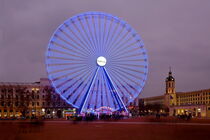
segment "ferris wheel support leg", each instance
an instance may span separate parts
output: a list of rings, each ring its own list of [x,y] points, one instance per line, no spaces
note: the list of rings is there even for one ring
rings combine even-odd
[[[91,81],[90,85],[83,99],[81,106],[79,110],[80,115],[81,114],[86,103],[90,93],[92,87],[94,82],[99,69],[99,66],[96,70],[95,74]]]
[[[116,100],[120,102],[119,104],[118,102],[119,106],[121,102],[122,106],[123,105],[124,110],[128,113],[128,111],[126,107],[118,93],[117,89],[114,84],[109,75],[107,72],[105,67],[103,67],[104,70],[106,75],[107,75],[108,80],[109,80],[111,85],[116,92],[115,96],[116,94]],[[121,110],[121,107],[120,108]]]

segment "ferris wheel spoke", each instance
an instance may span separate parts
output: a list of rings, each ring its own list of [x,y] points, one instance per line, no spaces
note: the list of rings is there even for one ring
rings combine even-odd
[[[84,62],[84,60],[75,59],[63,57],[58,57],[48,56],[48,59],[56,60],[69,61],[79,61],[82,62],[80,61]]]
[[[109,42],[110,38],[110,31],[112,27],[113,23],[113,17],[112,19],[111,17],[110,22],[107,35],[105,41],[103,45],[103,47],[106,47],[108,42]]]
[[[74,39],[67,33],[61,29],[60,28],[60,32],[65,35],[68,39],[72,40],[77,46],[79,46],[83,49],[90,54],[91,54],[90,50],[89,50],[84,46],[88,46],[82,42],[85,41],[83,37],[83,41],[78,37],[76,35],[76,38],[80,41],[77,41]],[[67,26],[67,28],[68,28],[68,27]],[[73,32],[73,31],[72,30],[72,32]],[[78,30],[78,32],[79,32],[79,31]]]
[[[90,41],[88,41],[89,40],[89,37],[88,36],[86,36],[88,39],[85,38],[85,36],[83,35],[83,33],[81,33],[81,31],[78,28],[76,24],[73,24],[79,33],[79,32],[86,44],[83,43],[83,44],[85,48],[88,48],[86,46],[89,46],[89,51],[91,51],[91,54],[93,54],[94,52],[93,52],[93,49],[90,49],[90,48],[92,48],[92,44],[90,44]],[[81,19],[78,19],[80,23],[80,25],[82,24],[82,22]],[[81,26],[83,28],[83,26]],[[82,41],[81,41],[82,42]],[[87,44],[87,45],[86,45]]]
[[[69,54],[71,54],[71,56],[73,56],[73,57],[85,58],[85,57],[83,57],[84,54],[80,53],[80,52],[74,50],[64,46],[64,45],[62,45],[54,41],[51,41],[51,44],[56,46],[56,47],[59,47],[65,50],[65,51],[68,51]],[[75,55],[75,52],[76,54],[79,54],[79,55]],[[74,54],[71,54],[73,52]],[[79,56],[80,55],[80,56]]]
[[[78,93],[75,99],[74,101],[73,99],[73,104],[77,104],[79,101],[80,95],[82,95],[82,94],[85,90],[85,89],[87,86],[87,84],[85,84],[82,89],[81,92]]]
[[[82,96],[83,92],[85,92],[85,90],[88,86],[87,82],[83,87],[81,91],[82,92],[79,92],[73,101],[73,103],[78,105],[79,107],[81,103],[81,97],[82,99],[81,94]],[[91,80],[90,77],[89,80]]]
[[[94,24],[93,19],[93,15],[90,15],[89,18],[86,19],[86,21],[88,24],[89,32],[91,36],[94,43],[95,49],[96,52],[98,48],[97,42],[97,38],[93,36],[96,36],[94,35],[95,31],[95,28],[93,24]]]
[[[102,30],[103,28],[102,34],[103,32],[102,36],[101,47],[104,48],[104,45],[106,33],[106,27],[107,29],[106,25],[107,27],[107,22],[106,18],[107,18],[106,15],[103,19],[103,25]]]
[[[101,75],[101,82],[100,80],[101,84],[100,86],[101,92],[101,108],[103,106],[112,107],[109,102],[108,100],[108,96],[106,90],[106,86],[104,77],[104,73],[102,70]]]
[[[104,99],[103,95],[104,97],[104,92],[102,86],[102,81],[100,81],[100,92],[101,90],[100,94],[100,98],[101,102],[100,106],[104,106]],[[102,79],[102,74],[101,77],[100,79]]]
[[[97,81],[97,76],[93,84],[93,86],[91,90],[90,89],[90,94],[88,98],[87,97],[87,102],[85,106],[84,104],[84,109],[86,107],[87,108],[91,108],[91,109],[95,108],[95,106],[96,102],[95,101],[96,97],[95,90],[97,83],[95,81]],[[98,77],[98,72],[97,75]],[[95,102],[95,105],[94,103]]]
[[[123,96],[121,97],[128,98],[125,96],[127,96],[122,89],[119,84],[116,84],[116,86],[119,91]],[[122,101],[124,101],[123,98]]]
[[[54,51],[50,52],[50,54],[46,57],[49,59],[53,60],[66,61],[70,61],[68,60],[73,61],[84,61],[84,59],[82,60],[83,59],[78,59],[67,56],[65,57],[61,57],[60,55],[64,53],[58,52],[52,52]],[[65,53],[64,55],[66,55]]]
[[[74,67],[69,67],[62,69],[64,68],[60,69],[56,69],[48,72],[48,74],[51,74],[49,75],[61,72],[66,72],[64,71],[72,70],[80,68],[85,68],[87,66],[78,66]]]
[[[47,64],[47,66],[51,67],[52,66],[56,66],[69,65],[75,65],[80,64],[81,65],[85,65],[87,64],[79,63],[53,63],[55,64],[51,63],[53,64]]]
[[[91,93],[89,97],[89,101],[88,105],[90,108],[95,110],[97,108],[98,102],[98,95],[100,91],[98,91],[98,79],[97,79],[99,75],[99,71],[95,80],[94,85],[91,91]]]
[[[98,109],[101,105],[101,107],[104,106],[104,102],[103,98],[104,92],[102,88],[102,71],[99,77],[99,88],[98,86],[99,94],[100,92],[98,99],[99,97],[99,104],[98,102],[99,107],[97,107]]]
[[[113,94],[116,94],[112,92],[114,92],[114,90],[111,86],[109,81],[105,72],[104,71],[104,75],[105,79],[104,77],[106,84],[107,89],[106,87],[107,94],[110,99],[111,100],[109,100],[112,105],[112,107],[114,107],[115,109],[119,109],[122,107],[118,107],[121,105],[117,103],[117,100],[115,95]]]
[[[117,89],[121,90],[120,91],[121,97],[127,95],[123,92],[122,92],[121,88],[119,88],[119,83],[117,82],[113,84],[115,84],[116,85]],[[113,77],[111,78],[116,80],[115,75],[114,78],[111,72],[110,70],[110,77]],[[118,80],[118,79],[117,78],[117,80]]]
[[[91,37],[90,37],[85,29],[85,27],[82,22],[83,21],[79,20],[81,26],[87,38],[90,45],[89,45],[93,53],[96,53],[94,48],[95,48],[93,41],[91,39]]]
[[[121,109],[122,108],[121,105],[117,99],[116,94],[115,96],[114,90],[111,86],[110,84],[107,84],[108,89],[109,93],[112,97],[112,101],[115,109]],[[106,82],[109,83],[109,81]],[[107,78],[107,80],[108,80],[108,79]]]
[[[81,82],[81,80],[82,78],[79,79],[73,83],[71,86],[68,87],[65,89],[67,93],[70,89],[73,90],[68,96],[67,98],[69,100],[69,98],[71,98],[78,91],[79,87],[81,87],[83,83],[84,84],[84,81],[87,79],[88,76],[87,74],[82,76],[83,77],[84,76],[84,81]],[[74,91],[72,87],[75,85]],[[80,83],[78,83],[80,81]],[[76,84],[78,85],[76,86]],[[78,84],[77,83],[78,83]]]
[[[145,75],[145,71],[142,71],[138,69],[136,69],[136,67],[141,68],[145,68],[145,65],[138,65],[124,64],[119,64],[118,62],[117,67],[123,68],[122,69],[131,71],[137,73]],[[126,67],[126,65],[127,65],[127,66]],[[128,68],[128,66],[129,66],[129,67]],[[130,68],[131,67],[133,68]]]
[[[93,33],[95,37],[96,41],[96,43],[98,50],[100,49],[99,42],[99,40],[97,36],[97,30],[96,32],[97,27],[96,29],[96,24],[94,18],[95,20],[94,15],[92,15],[92,22],[93,28],[94,32],[93,30],[94,33]]]
[[[101,25],[102,27],[101,19],[101,15],[98,15],[98,28],[99,42],[98,43],[100,47],[99,48],[99,52],[103,52],[104,51],[102,47],[102,34]]]
[[[98,94],[101,94],[101,90],[100,92],[99,87],[100,83],[99,85],[100,75],[101,71],[99,70],[98,74],[95,81],[96,86],[96,90],[94,90],[95,97],[95,100],[93,101],[95,104],[94,109],[96,109],[98,104],[99,106],[100,104],[99,105],[100,100],[99,97],[100,95]],[[95,91],[98,91],[97,94]],[[94,88],[93,87],[93,89],[94,89]]]
[[[85,38],[83,34],[83,32],[82,34],[79,28],[78,30],[77,24],[76,26],[75,22],[72,21],[71,23],[75,28],[78,33],[79,33],[80,37],[74,32],[76,31],[74,31],[69,27],[71,26],[65,25],[67,28],[69,32],[70,33],[79,41],[83,49],[89,52],[91,51],[87,49],[89,48],[85,47],[88,46],[90,47],[91,46],[87,40]],[[78,21],[81,22],[81,20]],[[86,44],[84,44],[85,41]]]
[[[78,84],[79,86],[79,80],[81,85],[82,82],[82,84],[86,82],[87,82],[89,81],[85,81],[90,74],[92,72],[86,73],[84,72],[79,75],[79,77],[78,74],[76,78],[78,79],[75,81],[72,77],[71,79],[73,80],[68,81],[66,81],[62,83],[60,85],[62,84],[62,89],[64,89],[62,93],[63,94],[68,93],[71,88],[71,90],[72,92],[74,88],[75,92],[76,92],[75,88]],[[81,79],[85,79],[85,80],[81,82]],[[69,86],[67,85],[69,85],[71,81],[72,81],[71,85]],[[67,98],[68,100],[70,96],[68,96]],[[59,87],[60,89],[61,87],[61,86]],[[70,94],[69,94],[69,95],[73,96]],[[77,78],[78,76],[79,78]]]
[[[93,27],[95,34],[95,38],[97,43],[97,47],[96,50],[97,48],[97,53],[99,53],[99,55],[102,51],[103,53],[103,46],[102,48],[103,39],[102,41],[103,31],[103,23],[102,25],[103,22],[99,15],[98,16],[94,16],[93,24],[94,28]],[[98,20],[95,19],[98,17]]]
[[[103,81],[102,79],[104,87],[104,88],[106,99],[107,104],[109,107],[113,107],[114,106],[113,101],[111,105],[111,101],[108,99],[111,99],[110,96],[113,96],[108,93],[108,88],[106,84],[107,83],[105,77],[104,73],[103,75]],[[116,108],[115,106],[114,108]]]
[[[86,110],[87,109],[93,108],[93,102],[92,104],[93,101],[92,100],[94,99],[95,93],[94,95],[95,84],[96,86],[95,81],[92,86],[92,87],[89,92],[89,96],[88,96],[85,104],[84,105],[83,109],[80,111],[82,112]],[[81,97],[81,101],[80,104],[83,104],[84,102],[84,97]],[[86,93],[87,93],[88,89],[89,91],[89,86],[91,85],[87,85],[87,89],[83,92]],[[93,78],[89,79],[91,82],[92,79]],[[81,106],[80,107],[81,109]]]
[[[80,39],[80,37],[77,36],[74,32],[71,30],[74,33],[74,35],[80,41],[80,43],[82,43],[84,48],[87,48],[91,55],[93,52],[91,51],[91,49],[92,48],[90,42],[87,41],[87,39],[84,37],[83,33],[80,30],[75,23],[73,23],[74,27],[76,28],[77,32],[80,34],[81,37],[83,39],[83,41]],[[70,27],[69,27],[69,30],[70,30]],[[84,42],[87,44],[84,44]],[[87,37],[89,37],[87,36]],[[85,41],[83,42],[83,41]],[[81,20],[80,20],[81,21]],[[88,47],[87,47],[88,46]]]
[[[102,46],[102,42],[101,35],[102,37],[101,33],[102,35],[101,24],[101,20],[100,15],[98,15],[98,19],[97,21],[95,17],[96,25],[95,23],[98,37],[98,52],[100,53],[104,51]],[[97,23],[98,23],[98,24],[97,25]]]
[[[117,49],[119,49],[124,46],[128,43],[129,43],[129,41],[133,38],[131,37],[126,40],[125,40],[129,33],[130,32],[126,32],[124,35],[124,36],[121,37],[120,40],[119,40],[114,44],[113,45],[113,49],[109,51],[112,51],[108,53],[115,52],[116,52]]]
[[[95,95],[94,93],[94,90],[91,90],[90,93],[89,98],[88,96],[87,101],[83,108],[83,112],[85,109],[85,108],[88,109],[92,109],[93,108],[93,104],[92,101],[93,103],[92,99],[93,101]],[[95,85],[96,85],[94,82],[92,89],[95,89]]]
[[[93,84],[95,81],[95,79],[99,69],[99,66],[96,70],[95,75],[94,75],[92,80],[91,81],[90,85],[83,99],[83,101],[81,105],[80,112],[80,114],[83,110],[85,104],[86,104],[88,96],[89,96],[90,92],[91,89]]]
[[[126,32],[124,35],[120,37],[118,41],[114,42],[112,45],[114,48],[111,50],[110,48],[110,52],[107,53],[109,53],[113,52],[116,48],[116,46],[120,46],[120,44],[126,42],[127,43],[128,42],[130,38],[127,40],[125,40],[127,36],[129,33],[128,31],[124,31]]]
[[[112,70],[113,74],[117,75],[119,77],[124,78],[128,80],[136,85],[139,85],[141,88],[142,86],[141,87],[137,81],[135,81],[131,78],[124,74],[120,71],[118,71]],[[139,82],[140,82],[140,81],[139,80]]]
[[[118,60],[116,59],[121,60],[124,58],[126,60],[128,58],[138,57],[141,56],[145,56],[145,53],[144,52],[140,53],[139,52],[137,53],[132,55],[128,55],[114,58],[112,58]]]
[[[61,42],[74,48],[75,49],[81,50],[79,51],[83,53],[83,55],[88,56],[90,54],[86,54],[88,53],[83,50],[79,49],[79,46],[76,46],[71,43],[70,42],[65,40],[62,38],[57,36],[57,37],[59,40]]]
[[[94,89],[97,88],[97,82],[94,82],[94,85],[92,89],[91,94],[89,97],[88,109],[89,108],[93,109],[94,108],[95,109],[97,104],[97,100],[96,102],[98,94],[96,93],[99,93],[95,91],[98,91]],[[95,81],[97,81],[96,79]]]
[[[128,75],[136,79],[137,81],[138,79],[144,81],[142,80],[146,80],[144,78],[137,75],[135,75],[125,71],[125,70],[120,69],[117,67],[115,67],[116,71],[120,71],[126,75]]]
[[[142,59],[127,59],[129,60],[125,59],[127,60],[121,60],[123,61],[132,63],[130,62],[146,62],[148,60]],[[112,62],[119,62],[119,60],[112,60]]]
[[[116,23],[114,29],[113,28],[113,33],[112,33],[110,41],[108,42],[106,46],[108,46],[105,48],[105,52],[108,52],[109,47],[111,47],[110,44],[111,44],[113,40],[116,35],[116,32],[119,27],[120,23],[118,23],[120,22]]]
[[[143,87],[136,82],[135,81],[135,84],[133,80],[129,78],[128,80],[127,78],[129,77],[125,77],[125,75],[121,75],[117,73],[116,72],[115,75],[113,71],[113,77],[115,77],[117,80],[118,78],[118,80],[121,85],[125,86],[126,89],[128,90],[125,91],[131,95],[128,97],[132,97],[133,99],[133,94],[130,92],[127,91],[131,91],[127,89],[129,88],[126,88],[127,86],[128,87],[137,93],[138,93],[138,91],[133,85],[140,85],[138,87],[142,87],[141,88]]]
[[[68,101],[74,94],[75,96],[75,94],[84,83],[83,81],[81,82],[77,85],[77,87],[71,92],[73,93],[70,93],[67,97]],[[75,99],[74,101],[76,101]]]
[[[145,72],[140,70],[140,69],[146,69],[147,67],[147,65],[145,64],[138,65],[136,64],[122,63],[115,64],[118,65],[116,66],[123,68],[123,69],[127,69],[131,71],[138,72],[144,74],[145,74]],[[137,67],[139,70],[135,70]],[[134,69],[131,69],[132,68]]]
[[[128,34],[132,31],[127,31],[127,32],[121,39],[121,40],[117,41],[116,44],[112,45],[116,47],[115,48],[114,47],[112,51],[117,52],[122,51],[120,50],[125,50],[127,46],[128,49],[131,45],[125,45],[129,43],[132,44],[138,44],[139,42],[140,41],[135,41],[137,40],[132,37],[135,35],[130,35]],[[130,43],[130,41],[134,41],[134,43]],[[123,38],[125,40],[122,40]]]
[[[126,112],[128,112],[128,111],[123,102],[120,96],[119,95],[119,94],[114,84],[115,83],[113,83],[111,78],[107,72],[105,67],[104,66],[104,71],[107,76],[108,80],[111,84],[112,85],[114,90],[115,90],[116,96],[118,99],[117,101],[120,102],[119,105],[122,104],[122,105]]]
[[[86,17],[85,19],[87,26],[88,31],[90,35],[92,41],[94,45],[93,44],[94,48],[93,50],[97,50],[96,42],[95,42],[92,31],[90,27],[89,21],[87,20],[91,17]]]
[[[87,75],[87,73],[84,73],[76,75],[71,78],[67,79],[60,79],[59,81],[59,79],[54,82],[57,83],[56,89],[57,88],[61,88],[62,86],[62,88],[68,83],[72,81],[73,81],[73,79],[79,76],[83,76],[82,77]]]
[[[84,49],[80,49],[80,45],[78,45],[78,43],[75,40],[71,40],[72,41],[72,43],[70,43],[70,42],[64,39],[58,35],[56,34],[54,35],[56,39],[57,38],[59,40],[59,42],[61,42],[74,48],[80,50],[83,53],[83,55],[89,55],[89,54],[87,54],[87,52],[86,51],[84,51]],[[76,44],[75,46],[74,44]],[[71,44],[74,43],[74,44]]]
[[[96,94],[96,96],[95,103],[96,103],[94,107],[95,110],[97,107],[98,104],[99,106],[99,100],[98,102],[99,98],[98,100],[99,94]],[[97,80],[97,89],[95,90],[99,91],[99,84],[99,80]],[[99,92],[99,93],[100,93],[101,92]]]
[[[67,97],[66,98],[68,101],[71,96],[72,98],[72,96],[77,90],[78,89],[74,89],[72,92],[68,92],[72,87],[76,85],[76,83],[77,83],[81,80],[79,79],[73,83],[68,87],[65,89],[64,88],[64,92],[68,93],[69,93]],[[79,86],[77,87],[80,87],[81,86],[83,82],[80,82]],[[64,94],[66,93],[62,93]]]
[[[79,70],[71,72],[68,73],[60,76],[55,77],[54,75],[54,79],[53,77],[52,81],[56,81],[62,78],[64,78],[72,75],[79,72],[83,71],[86,72],[84,71],[86,70],[82,69],[79,71]]]
[[[137,46],[137,47],[134,48],[134,46],[136,46],[136,42],[135,42],[133,43],[132,43],[128,45],[126,45],[126,48],[128,49],[123,48],[125,46],[120,46],[123,47],[121,49],[117,51],[113,51],[112,53],[113,55],[111,56],[115,57],[118,57],[125,54],[130,54],[138,52],[143,52],[143,48],[142,50],[141,48]]]
[[[144,61],[146,60],[141,58],[144,57],[145,57],[145,53],[144,52],[142,53],[139,51],[132,50],[132,52],[130,51],[126,52],[126,51],[120,54],[117,54],[117,53],[111,57],[113,61],[114,60],[118,60],[119,63],[119,60],[125,60],[122,62],[127,61],[138,61],[136,60],[141,61],[143,60]]]
[[[52,70],[47,73],[51,75],[52,74],[53,74],[61,72],[69,71],[69,70],[81,68],[81,67],[85,68],[85,66],[78,66],[74,67],[69,67],[57,69]]]
[[[125,28],[125,26],[122,26],[119,32],[115,34],[117,35],[115,36],[113,41],[109,43],[111,44],[108,46],[107,45],[107,49],[106,53],[110,54],[109,53],[114,43],[115,44],[120,38],[120,36],[123,32]],[[119,24],[120,24],[120,23],[119,22]],[[109,48],[110,48],[110,49],[109,50]]]
[[[47,58],[49,59],[48,64],[54,64],[52,63],[57,64],[65,64],[70,62],[74,62],[77,63],[77,62],[81,63],[86,61],[81,61],[71,60],[66,58],[52,57]]]
[[[124,94],[125,97],[125,93],[128,93],[129,94],[129,97],[133,98],[133,96],[132,93],[128,89],[126,86],[129,86],[129,84],[127,82],[124,81],[124,79],[119,79],[119,78],[116,78],[116,76],[115,75],[109,75],[112,76],[116,80],[117,83],[115,83],[118,86],[118,89],[120,89],[123,95]],[[126,92],[125,93],[124,92],[122,92],[121,88],[123,88]],[[122,82],[124,82],[122,83]],[[123,83],[125,83],[123,84]],[[121,77],[122,78],[122,77]]]
[[[87,76],[84,81],[87,81],[83,83],[85,83],[85,86],[84,84],[83,88],[79,94],[77,94],[77,96],[75,98],[74,102],[72,103],[76,104],[77,102],[78,101],[78,105],[79,104],[81,100],[79,100],[77,100],[83,98],[81,96],[82,94],[88,86],[88,81],[92,80],[91,79],[91,76],[93,73],[93,71],[90,75],[89,73],[90,76]]]
[[[143,50],[143,45],[141,41],[139,40],[133,39],[132,35],[131,37],[126,40],[123,42],[120,43],[122,44],[115,45],[115,48],[113,48],[113,52],[121,52],[131,48],[136,47]]]
[[[58,56],[58,54],[62,54],[69,56],[73,56],[73,57],[75,56],[71,54],[63,51],[58,50],[53,48],[49,48],[50,55],[52,53],[59,53],[56,55]]]
[[[137,49],[135,48],[127,50],[123,51],[125,52],[118,51],[120,52],[114,52],[113,50],[112,57],[113,58],[120,58],[132,56],[137,56],[142,57],[140,56],[145,56],[146,53],[145,50],[141,49],[138,50],[140,51],[134,51]]]

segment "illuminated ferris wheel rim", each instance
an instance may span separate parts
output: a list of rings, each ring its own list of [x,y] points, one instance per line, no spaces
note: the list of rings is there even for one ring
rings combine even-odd
[[[136,63],[132,64],[126,64],[126,68],[130,65],[134,65],[131,67],[135,67],[137,68],[141,67],[145,70],[140,73],[145,76],[143,77],[139,76],[137,77],[141,79],[141,84],[137,94],[132,97],[131,96],[129,101],[135,100],[132,98],[136,98],[141,91],[145,84],[146,78],[147,78],[148,66],[147,60],[146,51],[143,46],[144,46],[142,41],[138,34],[127,23],[114,16],[100,12],[89,12],[81,14],[73,16],[73,17],[67,20],[57,28],[52,37],[51,37],[46,56],[46,61],[47,71],[52,84],[55,89],[61,96],[61,97],[74,107],[79,108],[79,106],[74,104],[73,101],[69,101],[66,97],[62,95],[63,90],[59,88],[58,89],[58,84],[56,83],[56,79],[52,73],[55,71],[52,71],[50,66],[54,64],[49,64],[49,57],[51,57],[49,51],[53,50],[54,52],[53,44],[58,43],[53,39],[60,36],[57,34],[64,31],[63,27],[69,28],[71,25],[71,27],[75,26],[75,24],[80,22],[83,20],[94,19],[95,18],[106,20],[110,20],[110,21],[123,27],[129,33],[131,33],[133,38],[135,38],[136,42],[140,44],[140,48],[145,50],[138,54],[143,55],[144,55],[144,58],[137,60],[139,61],[142,61],[147,62],[142,65],[136,65]],[[106,67],[111,71],[113,68],[120,69],[125,67],[124,63],[125,59],[125,55],[126,51],[123,52],[121,48],[117,46],[118,48],[114,50],[116,52],[121,50],[121,54],[116,55],[112,57],[108,54],[103,55],[103,53],[101,54],[94,55],[94,59],[91,64],[88,60],[89,60],[87,56],[92,55],[96,52],[95,50],[88,48],[82,48],[85,50],[80,50],[82,55],[78,57],[83,58],[84,56],[84,62],[89,62],[86,64],[82,64],[81,67],[85,67],[85,65],[89,65],[89,69],[95,67],[95,78],[97,75],[98,71],[103,71],[105,76],[106,74],[109,80],[113,85],[112,90],[115,91],[119,90],[119,88],[115,81],[110,80],[112,79],[116,80],[116,78],[111,78],[109,77],[114,77],[115,74],[117,75],[116,71],[114,76],[110,71],[111,76],[109,75],[106,69]],[[95,49],[97,41],[93,40],[86,44],[89,48],[90,46]],[[138,59],[134,60],[131,56],[126,56],[129,57],[126,62],[132,62]],[[121,75],[119,73],[125,73],[125,71],[119,71],[118,76],[119,75]],[[121,101],[122,103],[121,95],[118,95]],[[132,81],[132,79],[128,76],[127,78]],[[124,83],[121,81],[119,81],[119,78],[117,78],[117,81]],[[105,50],[110,53],[111,53],[110,50]],[[121,84],[121,89],[123,86],[125,85]],[[132,50],[128,50],[129,52],[134,51]],[[125,48],[126,46],[127,45],[122,46]],[[119,108],[113,108],[116,110]],[[87,36],[90,37],[91,35]],[[127,73],[130,74],[131,76],[131,73]],[[92,80],[95,79],[94,77]],[[93,46],[90,45],[92,44]]]

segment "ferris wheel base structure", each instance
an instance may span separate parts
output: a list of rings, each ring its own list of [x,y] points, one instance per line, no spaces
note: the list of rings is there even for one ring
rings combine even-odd
[[[116,111],[128,113],[127,106],[140,94],[145,84],[147,78],[148,68],[148,62],[147,53],[142,40],[134,29],[124,21],[115,16],[101,12],[86,12],[72,17],[67,20],[56,29],[49,42],[46,54],[46,64],[48,76],[57,93],[69,104],[78,109],[78,113],[82,114],[88,112],[99,113],[114,112]]]
[[[116,91],[111,93],[113,97],[117,102],[118,107],[119,105],[119,110],[117,110],[121,112],[124,111],[127,113],[128,113],[128,111],[125,105],[121,99],[114,86],[113,83],[110,78],[104,66],[105,66],[106,62],[106,60],[103,56],[99,56],[101,57],[98,57],[97,61],[98,67],[92,80],[91,81],[90,85],[87,92],[86,93],[84,97],[84,101],[82,103],[81,108],[79,108],[79,113],[82,114],[84,110],[83,109],[85,105],[90,92],[93,84],[95,81],[95,79],[100,68],[101,69],[103,70],[105,75],[107,79],[110,90],[111,91]]]

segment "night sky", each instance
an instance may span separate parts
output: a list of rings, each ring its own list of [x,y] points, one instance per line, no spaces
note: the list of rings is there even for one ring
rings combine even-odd
[[[0,0],[0,82],[31,82],[38,81],[42,77],[47,77],[45,66],[45,53],[50,37],[56,28],[67,19],[78,13],[89,11],[103,11],[119,17],[126,21],[139,33],[143,40],[148,53],[149,61],[149,74],[148,79],[141,97],[155,96],[164,94],[165,88],[165,79],[171,65],[173,73],[176,80],[176,91],[190,91],[210,88],[210,0],[121,0],[33,0],[19,0],[15,1],[9,0]]]

